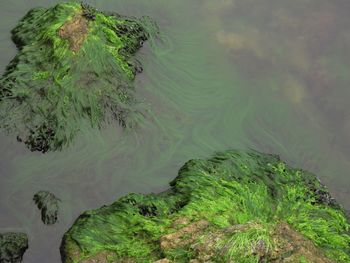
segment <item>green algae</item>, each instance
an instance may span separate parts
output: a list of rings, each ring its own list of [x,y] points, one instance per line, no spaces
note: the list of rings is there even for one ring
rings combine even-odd
[[[0,80],[0,113],[1,123],[0,127],[11,133],[17,134],[18,141],[23,141],[31,150],[46,151],[60,149],[71,142],[84,124],[97,128],[116,120],[124,127],[129,127],[136,123],[134,115],[140,114],[134,95],[133,81],[137,72],[143,71],[141,67],[133,56],[148,38],[150,34],[156,32],[156,28],[150,19],[145,17],[141,18],[127,17],[114,13],[101,12],[87,5],[72,2],[59,4],[51,8],[36,8],[31,10],[12,31],[12,37],[19,50],[17,55],[8,66],[6,72]]]
[[[28,236],[24,233],[6,232],[8,233],[0,233],[0,262],[3,263],[8,263],[6,262],[14,263],[18,263],[22,262],[22,259],[25,252],[28,248]]]
[[[232,150],[216,154],[213,158],[206,160],[190,160],[180,169],[177,178],[170,183],[171,189],[158,194],[130,194],[109,205],[96,210],[86,212],[79,217],[71,228],[64,236],[61,248],[62,257],[64,262],[86,262],[105,253],[115,261],[133,260],[129,262],[151,262],[165,258],[173,262],[189,262],[189,260],[199,258],[198,245],[208,244],[208,238],[218,237],[210,257],[213,262],[228,262],[233,259],[237,262],[257,262],[261,260],[273,260],[275,248],[279,245],[273,234],[282,222],[290,227],[317,248],[318,253],[325,256],[325,262],[348,262],[350,258],[350,245],[349,223],[342,208],[329,194],[327,190],[314,175],[306,171],[291,168],[281,161],[278,156],[259,153],[254,151],[236,151]],[[194,225],[203,221],[208,223],[198,231]],[[255,254],[250,251],[258,244],[260,244],[260,252]],[[182,223],[187,227],[181,229],[181,224],[176,222],[184,218],[189,222]],[[289,251],[290,255],[284,257],[296,256],[303,257],[296,252]],[[184,233],[180,238],[176,237],[178,231]],[[177,246],[168,243],[173,239]],[[195,241],[196,246],[190,245]]]
[[[46,191],[39,191],[34,195],[33,200],[37,206],[40,211],[41,209],[41,219],[44,224],[50,225],[55,224],[58,218],[59,204],[61,201],[60,199],[56,197],[53,193]]]
[[[270,21],[275,21],[274,14],[285,5],[296,6],[302,2],[253,1],[252,9],[260,12],[232,13],[226,9],[222,12],[207,9],[202,18],[198,16],[198,1],[121,0],[117,1],[104,0],[98,1],[88,1],[102,10],[114,10],[121,13],[139,16],[147,14],[159,21],[167,42],[161,46],[157,46],[157,56],[150,50],[144,49],[140,55],[145,71],[142,77],[150,79],[147,83],[135,84],[138,90],[147,90],[155,97],[152,101],[157,119],[167,133],[167,141],[154,123],[147,125],[147,131],[130,137],[117,135],[112,128],[105,132],[87,129],[77,137],[76,143],[64,151],[41,155],[25,151],[22,144],[13,143],[10,136],[2,139],[3,164],[7,175],[2,177],[2,216],[9,221],[17,220],[32,231],[33,244],[41,248],[42,253],[31,253],[32,260],[40,261],[41,255],[55,254],[58,246],[52,246],[46,241],[61,238],[60,233],[69,227],[77,212],[97,207],[131,191],[146,192],[162,189],[175,174],[177,167],[189,158],[208,156],[214,150],[236,147],[243,148],[250,146],[264,151],[280,153],[289,163],[315,171],[349,210],[348,192],[349,186],[347,153],[342,156],[339,148],[335,149],[332,138],[338,138],[340,148],[347,148],[344,137],[339,134],[343,120],[338,120],[338,115],[330,116],[334,121],[333,130],[312,124],[322,113],[318,111],[313,113],[303,107],[311,105],[309,100],[295,108],[284,97],[274,96],[283,89],[278,80],[286,73],[294,72],[291,67],[283,73],[271,69],[263,75],[272,80],[268,83],[261,79],[252,83],[256,75],[250,74],[247,81],[241,81],[243,75],[234,73],[241,64],[232,59],[228,51],[221,57],[218,50],[227,51],[217,46],[212,30],[219,31],[226,25],[226,30],[231,32],[237,20],[244,19],[261,32]],[[38,221],[37,210],[32,218],[28,218],[26,206],[31,212],[32,204],[23,202],[36,191],[48,186],[59,191],[59,195],[65,198],[66,211],[62,215],[62,220],[55,235],[48,236]],[[2,68],[13,56],[15,51],[6,33],[14,26],[17,19],[34,6],[54,4],[54,1],[33,0],[25,2],[14,0],[1,3],[2,22],[1,26],[4,36],[2,42]],[[336,108],[343,107],[341,112],[349,112],[338,98],[348,99],[345,86],[341,87],[339,81],[334,81],[330,86],[335,95],[331,98],[321,91],[317,99],[322,98],[338,102]],[[259,41],[262,46],[272,42],[276,43],[273,49],[280,46],[288,56],[288,49],[277,37],[294,42],[289,30],[285,28],[268,39]],[[341,37],[348,31],[348,23],[338,24],[333,35]],[[345,56],[347,50],[346,46],[335,48],[325,47],[325,57],[329,49]],[[322,5],[327,1],[311,0],[315,5],[304,9],[304,14]],[[230,1],[206,1],[215,7]],[[326,2],[333,9],[340,1]],[[175,109],[165,110],[161,105],[173,105]],[[212,19],[220,19],[221,25],[214,25]],[[309,114],[309,119],[302,119],[303,114]],[[289,57],[284,57],[284,62],[290,62]],[[334,65],[341,66],[335,59]],[[338,18],[345,18],[339,12]],[[182,116],[182,121],[174,116]]]

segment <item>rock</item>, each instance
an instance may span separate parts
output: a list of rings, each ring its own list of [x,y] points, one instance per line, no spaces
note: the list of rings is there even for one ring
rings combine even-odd
[[[18,48],[18,53],[8,66],[4,74],[0,79],[0,127],[7,132],[16,135],[18,141],[25,143],[30,150],[43,152],[59,150],[70,143],[83,125],[87,124],[95,128],[99,128],[103,125],[115,121],[124,127],[130,127],[136,123],[140,114],[134,94],[133,81],[137,72],[142,72],[142,67],[134,55],[152,34],[156,34],[157,30],[153,22],[147,17],[137,18],[124,16],[114,13],[101,12],[88,5],[75,2],[59,3],[52,8],[36,8],[29,11],[12,31],[12,38]]]
[[[47,191],[39,191],[34,195],[33,199],[38,208],[41,210],[41,218],[44,224],[51,225],[56,223],[58,215],[59,205],[60,199],[59,199],[53,194]]]
[[[205,220],[200,220],[180,229],[177,232],[162,236],[160,239],[160,246],[162,249],[166,249],[180,247],[184,246],[191,243],[199,237],[197,236],[202,233],[204,229],[208,227],[209,223]],[[187,238],[183,238],[185,235]]]
[[[0,233],[0,263],[18,263],[22,262],[22,258],[25,252],[28,248],[28,238],[26,234],[22,233],[17,233],[10,232],[6,233]]]
[[[190,160],[180,169],[177,177],[170,184],[171,188],[158,194],[128,194],[112,204],[82,214],[64,236],[61,246],[62,261],[67,263],[76,262],[91,262],[97,255],[109,252],[111,262],[123,262],[128,259],[137,262],[249,262],[350,262],[350,248],[349,222],[346,217],[344,209],[332,198],[325,186],[320,183],[316,176],[306,171],[289,167],[275,155],[265,154],[253,151],[231,151],[218,153],[208,160]]]

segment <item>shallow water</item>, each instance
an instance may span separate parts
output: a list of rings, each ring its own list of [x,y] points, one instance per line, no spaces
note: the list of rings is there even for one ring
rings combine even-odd
[[[250,148],[278,154],[291,165],[309,170],[317,174],[344,207],[350,210],[350,108],[348,108],[350,56],[349,1],[303,0],[286,1],[272,0],[216,0],[173,0],[169,1],[153,0],[92,0],[87,2],[102,10],[113,10],[122,14],[138,16],[148,15],[154,18],[160,27],[161,34],[158,40],[148,42],[137,55],[144,66],[144,72],[137,77],[135,84],[138,95],[149,108],[140,127],[132,132],[126,132],[117,127],[106,127],[102,132],[86,128],[70,147],[60,152],[43,154],[30,152],[12,136],[0,135],[0,231],[15,230],[28,232],[31,247],[25,254],[24,262],[60,262],[59,246],[62,235],[84,210],[91,209],[110,203],[128,192],[157,192],[165,189],[183,163],[191,158],[207,158],[214,152],[231,148]],[[31,7],[50,6],[57,2],[50,0],[0,1],[0,72],[17,53],[8,33]],[[62,199],[62,204],[59,222],[53,226],[42,225],[39,212],[31,199],[37,190],[50,190]]]

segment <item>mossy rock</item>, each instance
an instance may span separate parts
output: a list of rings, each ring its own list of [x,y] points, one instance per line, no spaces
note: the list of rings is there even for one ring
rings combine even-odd
[[[33,200],[37,206],[41,211],[41,219],[44,224],[51,225],[56,223],[58,216],[60,199],[58,198],[52,193],[48,191],[39,191],[34,195]]]
[[[156,262],[160,263],[175,262],[350,262],[350,243],[349,222],[341,206],[336,203],[327,190],[314,175],[306,171],[289,167],[277,156],[251,151],[232,151],[221,152],[207,160],[190,160],[180,169],[177,178],[170,183],[171,188],[161,193],[144,195],[133,193],[121,198],[113,204],[83,213],[64,236],[61,247],[62,262]]]
[[[6,233],[0,233],[0,263],[18,263],[22,262],[22,259],[25,252],[28,248],[28,238],[26,234],[24,233],[19,233],[10,232]]]
[[[147,17],[138,18],[122,16],[118,14],[99,11],[87,5],[73,2],[59,4],[51,8],[37,8],[30,10],[12,31],[12,38],[18,49],[18,53],[8,66],[0,81],[0,127],[10,133],[17,135],[17,139],[24,142],[30,150],[43,152],[60,149],[71,142],[83,125],[100,128],[104,124],[117,120],[124,127],[135,125],[138,114],[137,105],[134,96],[133,81],[137,72],[142,70],[139,62],[133,56],[148,38],[157,31],[155,24]]]

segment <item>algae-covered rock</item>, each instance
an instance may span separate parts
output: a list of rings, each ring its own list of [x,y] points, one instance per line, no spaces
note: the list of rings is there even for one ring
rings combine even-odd
[[[46,224],[51,225],[56,223],[58,217],[58,213],[60,200],[54,194],[47,191],[39,191],[34,195],[33,199],[38,208],[41,210],[41,218],[44,224]]]
[[[0,263],[18,263],[22,262],[22,258],[24,254],[28,247],[28,238],[26,234],[22,233],[17,233],[10,232],[6,233],[0,233]]]
[[[3,76],[0,80],[0,127],[6,131],[17,135],[17,139],[24,142],[31,151],[46,151],[60,149],[71,141],[83,125],[98,127],[115,120],[125,127],[135,123],[138,111],[134,97],[133,80],[137,72],[143,70],[133,55],[157,28],[148,17],[139,18],[127,17],[114,13],[101,12],[87,5],[74,2],[59,4],[51,8],[37,8],[30,10],[12,31],[12,38],[18,49],[18,53],[8,66]]]
[[[209,160],[190,160],[181,168],[177,177],[170,183],[171,189],[158,194],[130,194],[109,205],[82,214],[64,236],[61,247],[62,258],[64,262],[193,262],[350,262],[350,242],[349,223],[341,206],[334,201],[327,190],[314,175],[309,172],[289,167],[276,156],[250,151],[229,151],[217,154]]]

